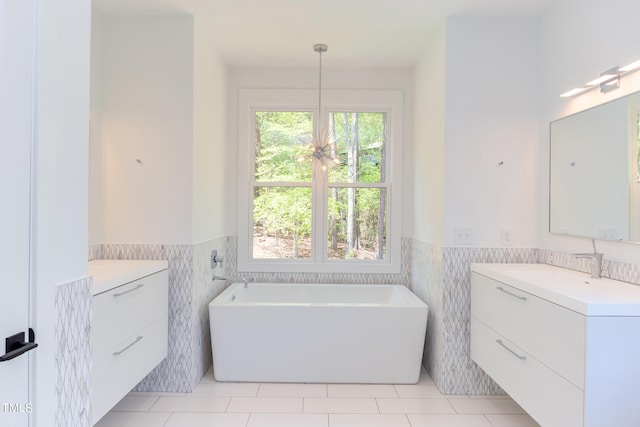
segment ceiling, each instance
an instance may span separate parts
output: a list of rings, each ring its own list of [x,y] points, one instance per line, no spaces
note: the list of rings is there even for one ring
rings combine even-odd
[[[323,67],[411,68],[423,54],[431,33],[447,16],[460,15],[491,16],[539,16],[559,0],[93,0],[94,10],[104,14],[143,14],[147,15],[186,14],[194,15],[210,28],[212,46],[231,67],[306,67],[317,65],[317,56],[312,47],[315,43],[327,43],[330,49],[323,56]]]

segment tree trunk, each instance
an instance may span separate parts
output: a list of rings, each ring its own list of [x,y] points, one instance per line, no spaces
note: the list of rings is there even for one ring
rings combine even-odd
[[[256,137],[255,146],[255,153],[254,157],[255,161],[255,169],[249,173],[252,173],[255,178],[256,174],[256,170],[260,170],[261,160],[262,139],[261,136],[260,124],[261,118],[260,120],[257,115],[254,117],[255,121],[255,139]],[[259,192],[258,187],[254,187],[253,192],[254,200],[259,196]]]
[[[338,219],[336,217],[335,212],[332,212],[330,219],[330,247],[332,251],[337,251],[338,245],[338,236],[337,223]],[[334,113],[329,113],[329,128],[330,138],[334,141],[336,140],[335,127],[335,120]],[[338,199],[338,189],[335,187],[331,187],[331,196],[336,202]],[[334,144],[331,155],[336,159],[335,145]]]
[[[358,118],[357,113],[353,113],[352,124],[349,124],[349,113],[343,113],[345,125],[345,136],[347,152],[348,182],[353,183],[357,182],[358,139]],[[356,200],[354,188],[348,188],[347,213],[347,225],[346,252],[345,257],[350,258],[355,250],[356,234],[355,220],[356,216]]]
[[[385,225],[386,199],[386,190],[381,188],[380,193],[377,227],[376,240],[376,259],[384,259]],[[381,150],[380,171],[380,182],[382,183],[386,182],[386,118],[387,120],[386,113],[383,113],[383,138]]]

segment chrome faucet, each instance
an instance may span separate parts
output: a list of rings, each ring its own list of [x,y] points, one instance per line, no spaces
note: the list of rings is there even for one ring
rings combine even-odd
[[[214,274],[212,278],[212,280],[223,280],[228,281],[235,280],[235,281],[239,280],[243,282],[244,284],[244,288],[247,289],[249,280],[246,277],[232,278],[227,277],[223,276],[219,276]]]
[[[602,270],[602,266],[603,254],[596,251],[595,239],[592,239],[593,253],[579,253],[573,254],[574,257],[579,258],[590,258],[591,278],[601,278]]]

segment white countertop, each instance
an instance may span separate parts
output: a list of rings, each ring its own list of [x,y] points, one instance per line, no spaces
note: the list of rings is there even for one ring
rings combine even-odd
[[[473,263],[470,270],[491,278],[582,314],[589,316],[640,316],[640,286],[604,278],[597,279],[591,278],[589,274],[561,268],[544,264],[493,264]]]
[[[96,260],[88,262],[88,269],[89,275],[93,277],[93,282],[92,295],[96,295],[122,285],[150,275],[168,268],[168,262],[164,260]]]

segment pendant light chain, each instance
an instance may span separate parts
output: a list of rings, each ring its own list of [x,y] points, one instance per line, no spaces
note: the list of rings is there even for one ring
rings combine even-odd
[[[318,97],[318,120],[317,129],[316,133],[319,138],[320,135],[320,131],[322,123],[321,118],[322,120],[322,109],[321,111],[322,105],[322,53],[327,52],[328,48],[327,44],[317,44],[313,46],[314,51],[319,53],[319,82],[318,86],[319,90]]]
[[[322,103],[321,105],[322,97],[322,52],[320,49],[319,54],[319,81],[318,108],[319,108],[318,115],[318,120],[317,131],[318,137],[320,133],[320,129],[322,125]]]

